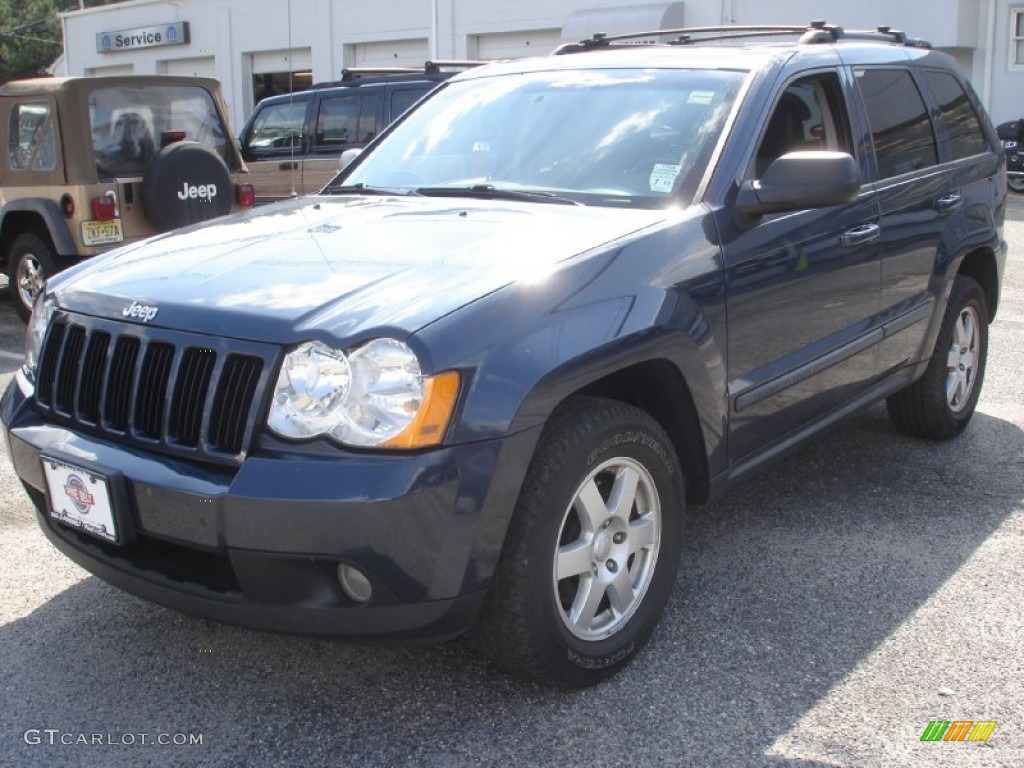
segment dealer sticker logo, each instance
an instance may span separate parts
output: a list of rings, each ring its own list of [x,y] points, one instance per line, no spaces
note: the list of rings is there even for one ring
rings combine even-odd
[[[71,475],[63,489],[65,494],[72,502],[77,510],[82,514],[88,514],[90,510],[95,504],[95,499],[93,495],[89,493],[83,481],[76,475]]]

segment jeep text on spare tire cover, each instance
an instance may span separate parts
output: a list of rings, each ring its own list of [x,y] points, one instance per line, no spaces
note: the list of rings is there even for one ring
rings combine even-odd
[[[198,198],[202,200],[210,200],[217,196],[217,188],[216,184],[212,184],[190,185],[187,181],[183,183],[183,188],[177,192],[178,200],[185,200]]]

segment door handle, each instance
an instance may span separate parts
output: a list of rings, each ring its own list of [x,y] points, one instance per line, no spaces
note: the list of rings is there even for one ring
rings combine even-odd
[[[880,235],[880,228],[878,224],[871,223],[858,226],[844,232],[841,237],[842,246],[848,248],[853,247],[876,240]]]
[[[943,213],[956,209],[962,204],[962,196],[958,193],[954,193],[938,198],[935,203],[935,207],[938,212]]]
[[[279,170],[294,170],[298,169],[298,162],[283,162],[279,164]]]

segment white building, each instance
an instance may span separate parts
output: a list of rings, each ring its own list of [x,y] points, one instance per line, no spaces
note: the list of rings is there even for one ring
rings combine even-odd
[[[358,0],[137,0],[62,14],[66,53],[59,74],[184,73],[215,76],[221,81],[236,130],[262,95],[338,78],[344,66],[421,65],[426,59],[505,58],[547,53],[564,40],[576,40],[596,32],[614,33],[670,26],[712,26],[726,24],[803,24],[817,17],[848,28],[869,29],[881,24],[902,30],[956,56],[969,75],[996,123],[1024,116],[1024,0],[930,0],[919,2],[884,0],[697,0],[657,3],[644,0],[383,0],[374,4]]]

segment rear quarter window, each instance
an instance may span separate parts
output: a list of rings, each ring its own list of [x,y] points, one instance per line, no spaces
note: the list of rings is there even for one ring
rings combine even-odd
[[[944,129],[952,158],[959,159],[985,152],[988,148],[982,126],[968,95],[959,81],[948,72],[930,70],[925,72],[925,78],[939,104],[938,120]]]
[[[866,68],[855,70],[856,79],[868,118],[873,141],[879,178],[887,178],[937,165],[938,159],[934,131],[923,99],[909,71],[903,69]]]

